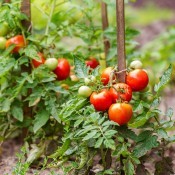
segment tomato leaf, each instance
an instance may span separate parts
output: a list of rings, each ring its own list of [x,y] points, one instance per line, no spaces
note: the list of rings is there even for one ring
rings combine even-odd
[[[140,157],[144,156],[147,152],[153,148],[158,146],[159,145],[158,141],[158,137],[154,135],[155,136],[150,136],[150,134],[147,134],[149,135],[145,138],[147,139],[145,139],[134,147],[133,154],[135,157]]]
[[[50,115],[48,111],[44,109],[43,109],[39,111],[38,112],[34,117],[35,117],[33,129],[35,134],[42,126],[44,126],[47,122],[48,120]]]
[[[22,107],[19,102],[15,101],[16,102],[12,104],[11,109],[11,110],[13,117],[22,122],[23,120],[23,111]]]
[[[133,164],[130,158],[128,156],[128,158],[123,160],[124,166],[125,175],[134,175],[135,173],[134,165]]]
[[[89,68],[86,66],[84,62],[77,57],[74,57],[75,72],[77,77],[80,78],[84,78],[88,76],[88,72]]]
[[[154,86],[154,91],[158,93],[159,93],[162,88],[171,80],[172,69],[172,65],[171,64],[161,77],[160,80],[160,82]]]

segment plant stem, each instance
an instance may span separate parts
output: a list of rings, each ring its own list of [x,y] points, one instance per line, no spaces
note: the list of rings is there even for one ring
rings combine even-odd
[[[46,37],[49,33],[49,27],[51,20],[51,19],[53,15],[54,10],[56,5],[56,0],[53,0],[50,13],[49,16],[49,17],[46,28],[45,33],[45,35]]]
[[[102,160],[103,165],[104,169],[106,167],[105,156],[103,149],[103,146],[100,147],[100,148]]]

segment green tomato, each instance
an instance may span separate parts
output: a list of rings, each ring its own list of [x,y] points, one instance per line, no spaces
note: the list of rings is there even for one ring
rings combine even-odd
[[[3,22],[1,23],[0,24],[0,36],[4,36],[8,34],[9,30],[9,28],[8,24],[9,23]]]
[[[78,94],[83,97],[89,97],[91,95],[92,91],[92,89],[87,86],[81,86],[78,91]]]
[[[51,70],[55,70],[58,65],[58,60],[55,58],[49,58],[43,63]]]
[[[88,78],[84,78],[84,81],[86,85],[93,85],[96,81],[96,77],[92,75],[91,74]]]
[[[142,69],[142,62],[138,60],[134,60],[136,61],[132,61],[130,64],[130,68],[135,69]]]
[[[6,45],[6,41],[7,41],[4,37],[0,37],[0,49],[3,50],[5,49]]]

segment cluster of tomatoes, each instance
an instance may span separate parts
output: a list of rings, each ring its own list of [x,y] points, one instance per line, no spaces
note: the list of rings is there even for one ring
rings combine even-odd
[[[122,83],[118,82],[117,77],[117,73],[115,69],[111,67],[108,67],[102,72],[101,77],[101,81],[103,85],[103,86],[100,90],[92,92],[91,88],[88,86],[81,86],[79,89],[79,94],[85,97],[90,97],[90,102],[94,107],[96,111],[108,111],[108,113],[109,119],[119,124],[119,125],[123,125],[129,122],[129,121],[132,117],[133,113],[132,105],[128,103],[132,100],[132,92],[136,92],[144,90],[147,86],[149,81],[149,78],[147,73],[146,70],[142,69],[142,64],[140,61],[136,60],[136,61],[131,62],[129,72],[127,72],[126,77],[126,83]],[[91,76],[91,81],[89,82],[94,82],[93,78],[95,77]],[[86,84],[86,79],[85,82]]]
[[[63,58],[55,59],[57,58],[47,58],[47,60],[41,52],[38,53],[38,58],[35,58],[31,60],[32,64],[33,67],[36,68],[43,64],[45,65],[52,71],[56,74],[57,78],[57,80],[64,80],[69,77],[70,71],[70,65],[67,59]],[[0,26],[0,49],[5,49],[13,45],[13,48],[11,52],[14,54],[19,53],[20,49],[26,47],[27,43],[23,35],[17,35],[6,40],[5,36],[8,34],[9,30],[8,24],[6,23],[1,23]]]

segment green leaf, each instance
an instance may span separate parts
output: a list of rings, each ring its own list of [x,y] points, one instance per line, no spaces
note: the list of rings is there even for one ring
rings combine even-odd
[[[125,175],[134,175],[135,173],[134,165],[133,164],[129,157],[128,158],[123,160],[124,165],[124,169]]]
[[[100,147],[102,144],[104,139],[102,138],[104,137],[100,137],[100,139],[99,137],[95,144],[95,148],[100,148]]]
[[[116,144],[113,139],[107,139],[105,140],[104,141],[104,146],[105,144],[106,148],[111,148],[109,149],[115,150],[116,146]]]
[[[21,104],[16,103],[12,105],[11,110],[13,117],[22,122],[23,120],[23,110],[21,106],[19,105]]]
[[[110,138],[114,136],[117,132],[116,130],[107,130],[104,134],[105,137]]]
[[[88,76],[88,69],[84,62],[77,57],[74,57],[75,72],[78,78],[84,78]]]
[[[159,83],[155,85],[154,90],[154,91],[158,93],[159,91],[160,93],[160,91],[171,79],[172,69],[172,65],[169,66],[169,67],[164,73],[160,79],[160,82]]]
[[[89,139],[93,138],[93,135],[94,137],[97,133],[97,130],[94,130],[92,131],[86,135],[83,139],[83,141],[89,140]]]
[[[36,115],[35,116],[34,124],[33,129],[35,134],[42,126],[44,126],[46,124],[50,116],[49,112],[44,109],[40,109]]]
[[[167,113],[166,111],[166,116],[170,118],[170,120],[173,116],[174,112],[172,108],[168,108]]]
[[[157,140],[158,140],[158,137],[156,136],[150,136],[148,137],[144,140],[141,142],[140,142],[134,147],[133,154],[135,157],[141,157],[143,156],[149,151],[153,148],[158,146],[159,144]]]

